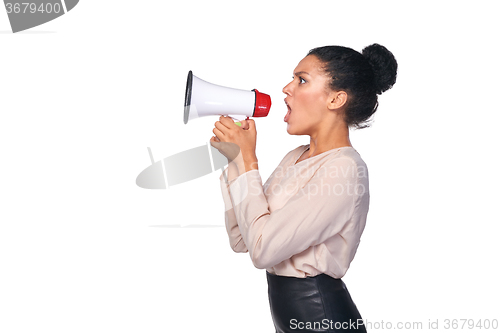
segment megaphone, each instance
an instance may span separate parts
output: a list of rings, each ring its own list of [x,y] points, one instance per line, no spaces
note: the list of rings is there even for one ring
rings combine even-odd
[[[255,89],[250,91],[224,87],[207,82],[193,75],[192,71],[189,71],[186,86],[184,108],[184,124],[191,120],[201,117],[213,115],[227,115],[235,120],[240,121],[249,117],[267,117],[271,106],[271,100],[269,95],[262,93]],[[240,126],[242,124],[236,123]]]

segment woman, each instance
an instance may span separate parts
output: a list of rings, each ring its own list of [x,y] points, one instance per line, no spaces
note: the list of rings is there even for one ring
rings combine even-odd
[[[369,204],[368,173],[364,162],[349,140],[349,128],[364,128],[378,106],[377,96],[391,87],[396,81],[397,63],[393,55],[383,46],[374,44],[363,49],[362,53],[341,46],[329,46],[312,49],[294,70],[293,79],[283,90],[288,111],[284,119],[289,135],[310,135],[310,143],[299,147],[288,153],[263,186],[261,181],[255,152],[256,140],[256,128],[253,120],[243,121],[241,128],[228,117],[222,117],[215,125],[210,143],[228,158],[228,166],[220,177],[225,207],[225,222],[232,249],[237,252],[248,252],[255,266],[266,269],[271,314],[277,332],[342,332],[347,331],[366,332],[361,317],[342,280],[357,250],[365,225]]]

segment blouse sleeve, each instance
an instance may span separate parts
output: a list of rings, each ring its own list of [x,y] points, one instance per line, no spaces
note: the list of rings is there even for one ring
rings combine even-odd
[[[221,189],[225,207],[225,225],[229,238],[229,242],[232,249],[236,252],[240,252],[244,253],[249,251],[248,250],[243,240],[236,218],[235,213],[232,202],[231,196],[229,192],[229,184],[235,181],[234,180],[228,183],[225,180],[227,176],[227,168],[225,169],[220,177],[220,181]]]
[[[246,246],[254,265],[258,268],[271,268],[294,255],[302,252],[308,248],[322,243],[329,238],[338,234],[342,236],[341,232],[353,215],[355,205],[360,197],[357,188],[358,181],[355,162],[349,158],[337,158],[319,168],[305,186],[289,199],[282,208],[270,212],[267,200],[263,190],[261,177],[258,170],[251,170],[241,175],[228,184],[228,193],[233,204],[233,210],[227,216],[230,221],[228,231],[232,229],[232,244]],[[239,235],[236,231],[235,220],[239,228]],[[280,188],[279,191],[286,191],[286,188]]]

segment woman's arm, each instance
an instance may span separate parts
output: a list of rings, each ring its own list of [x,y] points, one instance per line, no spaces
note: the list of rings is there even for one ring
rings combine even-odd
[[[225,169],[220,177],[220,181],[221,189],[225,207],[225,225],[227,233],[229,237],[230,245],[234,252],[239,252],[243,253],[248,252],[248,250],[242,238],[236,218],[232,202],[231,196],[229,192],[229,183],[233,180],[238,177],[238,172],[235,165],[231,163],[229,163],[228,167]]]
[[[236,178],[240,176],[241,172],[240,170],[247,171],[258,169],[258,162],[256,158],[254,159],[249,159],[246,164],[243,161],[243,166],[240,160],[228,163],[227,168],[222,173],[220,177],[220,184],[225,207],[225,225],[229,238],[231,248],[236,252],[240,252],[244,253],[248,251],[241,234],[236,217],[233,206],[232,196],[230,195],[229,186]],[[286,155],[279,164],[278,168],[280,168],[284,162],[288,159],[290,155],[294,153],[296,149],[295,149],[286,154]],[[235,203],[239,205],[239,202]]]

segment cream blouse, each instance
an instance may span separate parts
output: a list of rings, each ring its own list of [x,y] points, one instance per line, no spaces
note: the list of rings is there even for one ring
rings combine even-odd
[[[231,247],[235,252],[249,252],[252,262],[256,267],[277,275],[300,277],[314,276],[323,273],[338,279],[344,276],[357,250],[366,221],[369,205],[368,171],[366,165],[356,150],[351,147],[335,148],[294,164],[309,147],[309,144],[300,146],[286,155],[263,186],[259,170],[247,171],[227,183],[228,167],[224,170],[220,178],[225,208],[225,224]]]

